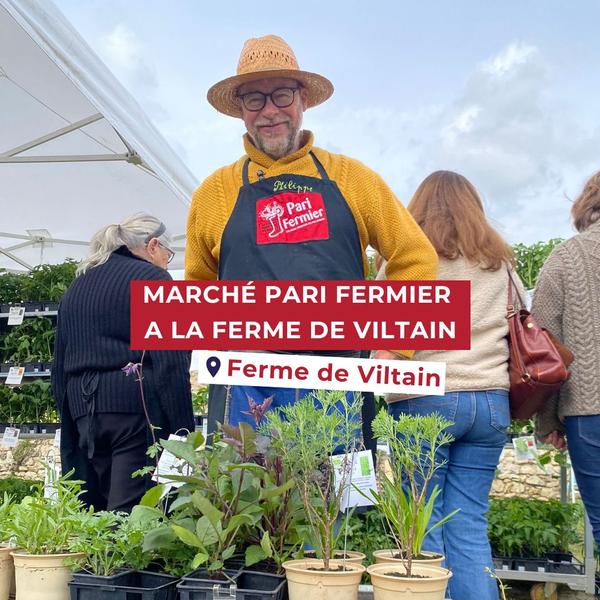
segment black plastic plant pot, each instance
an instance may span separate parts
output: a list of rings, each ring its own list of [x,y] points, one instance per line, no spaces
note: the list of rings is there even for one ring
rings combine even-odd
[[[89,585],[108,585],[114,584],[115,579],[119,578],[124,574],[134,572],[130,569],[119,569],[117,572],[109,576],[101,576],[88,573],[84,571],[74,572],[73,575],[73,582]]]
[[[545,555],[549,561],[556,562],[566,562],[570,563],[573,562],[573,554],[569,552],[550,552]]]
[[[43,306],[41,302],[23,302],[25,303],[21,304],[25,306],[25,312],[29,313],[30,312],[39,312],[43,310]]]
[[[9,423],[0,423],[0,433],[3,433],[4,431],[7,427],[11,427],[11,424]]]
[[[236,598],[236,590],[237,580],[241,574],[241,570],[235,570],[225,569],[219,577],[209,577],[206,569],[199,569],[184,576],[177,586],[180,600],[213,600],[215,591],[218,591],[218,596],[222,599],[227,597]]]
[[[205,418],[204,415],[194,414],[194,421],[195,427],[200,428],[202,427],[204,419]]]
[[[79,574],[80,581],[75,577],[69,584],[71,600],[177,600],[177,586],[179,579],[170,575],[140,571],[126,571],[106,578],[93,576],[89,579],[85,579],[86,574]]]
[[[546,572],[548,564],[547,559],[535,558],[515,558],[515,569],[519,571],[536,572]]]
[[[241,600],[283,600],[287,595],[287,581],[285,575],[277,575],[259,572],[243,570],[237,580],[237,588],[236,599]]]
[[[10,369],[13,365],[12,363],[0,363],[0,373],[4,374],[8,374],[8,373]]]
[[[13,304],[1,303],[0,306],[0,314],[8,314],[12,305]]]
[[[61,423],[38,423],[37,426],[37,433],[42,434],[55,434],[57,430],[61,427]]]
[[[493,557],[493,562],[495,570],[512,570],[514,567],[514,562],[512,558],[506,557]]]
[[[38,429],[38,424],[36,423],[22,423],[17,425],[17,426],[20,430],[21,434],[33,434],[38,432],[37,427]]]
[[[43,302],[42,305],[42,309],[44,312],[49,311],[56,311],[58,310],[59,302],[49,301],[47,302]]]

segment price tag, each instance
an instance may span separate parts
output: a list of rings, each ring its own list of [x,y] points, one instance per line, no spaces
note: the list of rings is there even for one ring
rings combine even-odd
[[[515,450],[515,457],[517,462],[522,462],[535,461],[538,455],[537,448],[534,436],[521,436],[513,439],[513,446]]]
[[[364,451],[356,452],[346,455],[345,460],[343,456],[333,456],[331,460],[334,466],[335,472],[335,483],[337,490],[344,480],[345,488],[340,508],[345,510],[351,507],[364,506],[370,506],[375,503],[361,494],[358,490],[371,497],[370,491],[377,491],[377,483],[371,450]],[[343,472],[344,467],[347,471],[345,478]]]
[[[170,452],[166,450],[163,450],[158,463],[157,468],[151,478],[158,483],[164,483],[168,487],[180,487],[185,482],[177,481],[168,480],[168,475],[175,475],[190,474],[184,472],[185,460],[177,458]],[[168,440],[172,440],[185,441],[187,436],[181,436],[174,434],[170,434]]]
[[[25,311],[25,307],[21,306],[11,306],[9,310],[8,325],[19,325],[23,322],[24,318]]]
[[[10,367],[8,375],[5,382],[8,385],[20,385],[22,381],[25,370],[25,367],[16,367],[12,366],[14,367]]]
[[[61,430],[62,429],[58,428],[55,433],[55,436],[53,442],[53,446],[57,448],[60,448],[61,440]]]
[[[2,446],[9,448],[13,448],[17,446],[20,432],[20,429],[11,427],[7,427],[4,431],[2,442]]]

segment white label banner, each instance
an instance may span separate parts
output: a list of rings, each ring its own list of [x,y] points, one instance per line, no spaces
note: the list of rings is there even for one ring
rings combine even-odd
[[[424,395],[443,395],[445,391],[446,364],[439,362],[423,362],[404,360],[383,360],[266,353],[199,351],[198,382],[204,384],[238,385],[354,391],[371,391],[375,393],[394,393]]]
[[[24,375],[25,369],[24,367],[10,367],[5,383],[8,385],[20,385],[22,381]]]

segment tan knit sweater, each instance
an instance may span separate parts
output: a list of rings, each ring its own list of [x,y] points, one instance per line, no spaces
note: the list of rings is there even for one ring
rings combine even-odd
[[[571,378],[562,388],[558,395],[546,403],[536,419],[536,432],[541,437],[554,430],[563,431],[562,420],[565,416],[600,414],[600,222],[596,222],[585,231],[564,242],[555,249],[545,262],[536,287],[532,308],[532,312],[538,323],[562,340],[575,356],[571,368]]]
[[[461,257],[454,260],[439,258],[438,280],[471,280],[471,350],[425,351],[416,351],[412,360],[425,361],[437,361],[446,363],[446,392],[500,389],[509,390],[508,368],[508,346],[506,338],[508,332],[507,313],[508,277],[506,268],[501,268],[497,271],[487,271]],[[415,396],[389,394],[385,396],[387,402],[393,402]],[[523,293],[518,276],[514,275]]]

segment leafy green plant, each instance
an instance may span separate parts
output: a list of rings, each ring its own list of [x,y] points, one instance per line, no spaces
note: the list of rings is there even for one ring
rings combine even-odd
[[[356,449],[361,403],[357,396],[351,403],[346,400],[345,392],[317,390],[292,404],[265,414],[265,421],[259,428],[259,432],[268,439],[296,484],[302,500],[310,538],[318,556],[322,558],[325,570],[329,570],[334,550],[334,526],[338,516],[345,491],[352,453]],[[339,454],[339,481],[336,487],[335,469],[332,459],[333,454]]]
[[[206,386],[194,391],[192,395],[192,402],[193,410],[194,414],[202,415],[206,415],[208,410],[208,387]]]
[[[12,273],[8,272],[4,269],[0,269],[0,303],[4,304],[8,304],[20,302],[23,296],[23,283],[27,275],[25,274]]]
[[[142,551],[142,545],[144,532],[142,528],[134,525],[126,513],[120,513],[103,511],[96,513],[83,513],[79,516],[80,524],[77,535],[70,545],[72,551],[84,553],[86,557],[72,562],[74,567],[97,576],[109,576],[124,568],[131,568],[141,570],[147,567],[151,559],[151,555]]]
[[[256,431],[246,423],[240,423],[237,427],[222,425],[224,436],[223,441],[233,447],[242,462],[260,465],[265,470],[251,472],[251,476],[257,478],[259,489],[260,520],[255,528],[248,532],[248,545],[245,552],[245,565],[249,567],[261,561],[265,561],[267,570],[283,573],[283,563],[294,557],[302,545],[303,541],[301,534],[303,523],[302,503],[294,481],[275,448],[269,443],[269,439],[257,435]],[[262,404],[258,404],[249,399],[250,411],[254,416],[256,425],[259,426],[272,400],[267,399]]]
[[[45,264],[34,267],[22,283],[22,301],[60,301],[66,290],[75,277],[75,273],[78,263],[68,258],[65,262],[54,265]]]
[[[37,379],[13,388],[12,392],[13,396],[11,403],[15,423],[48,423],[58,421],[58,415],[54,398],[52,394],[50,381]]]
[[[204,565],[210,576],[218,576],[223,570],[225,561],[233,556],[244,543],[249,530],[257,526],[261,516],[261,509],[259,505],[260,490],[257,478],[253,474],[264,474],[264,468],[254,463],[243,463],[232,446],[224,443],[214,436],[212,445],[204,445],[204,438],[200,432],[192,432],[185,441],[173,440],[160,440],[161,446],[185,462],[189,474],[167,476],[173,480],[185,483],[176,490],[176,498],[171,505],[168,520],[162,520],[158,529],[145,537],[144,548],[151,551],[173,548],[176,539],[195,550],[190,567],[194,569]],[[165,487],[160,485],[149,491],[142,500],[142,504],[156,505]]]
[[[381,410],[373,421],[373,434],[388,443],[391,451],[392,459],[391,463],[392,477],[385,475],[380,479],[378,492],[371,491],[372,498],[384,517],[388,533],[393,540],[400,556],[404,558],[407,575],[412,576],[412,561],[421,555],[424,540],[431,531],[447,522],[457,511],[452,512],[436,522],[431,521],[435,501],[440,493],[440,488],[436,485],[429,493],[429,485],[435,473],[444,463],[436,459],[437,450],[454,439],[445,430],[451,423],[436,413],[424,416],[403,414],[397,420],[385,410]]]
[[[51,319],[44,317],[36,317],[25,321],[19,325],[14,326],[4,337],[2,341],[2,353],[4,361],[19,363],[41,361],[50,361],[53,355],[54,337],[54,325]]]
[[[20,502],[24,497],[32,494],[36,488],[42,482],[35,480],[27,480],[12,476],[0,480],[0,494],[7,494],[13,498],[15,502]]]
[[[564,240],[558,238],[553,238],[546,242],[541,241],[530,245],[526,245],[521,243],[514,244],[512,248],[515,255],[516,263],[516,270],[526,289],[532,290],[535,286],[541,269],[546,259],[553,249]]]
[[[541,557],[550,552],[568,552],[570,545],[580,542],[580,535],[578,526],[582,513],[580,505],[570,503],[562,503],[557,500],[542,500],[518,498],[491,499],[488,515],[488,533],[494,555],[516,557]]]
[[[5,491],[2,498],[2,502],[0,505],[0,545],[8,543],[11,536],[9,526],[13,519],[13,512],[15,504],[15,497]]]
[[[367,556],[367,564],[374,564],[373,552],[386,547],[389,542],[389,538],[381,512],[376,508],[371,508],[364,512],[353,515],[350,520],[348,530],[347,549],[364,552]]]
[[[43,485],[37,486],[33,495],[25,497],[13,510],[13,520],[8,526],[8,533],[15,536],[16,545],[31,554],[58,554],[70,551],[72,542],[78,532],[81,521],[81,514],[85,509],[80,497],[82,493],[81,481],[69,480],[69,474],[56,480],[55,485],[56,495],[48,498],[44,497],[44,490]]]

